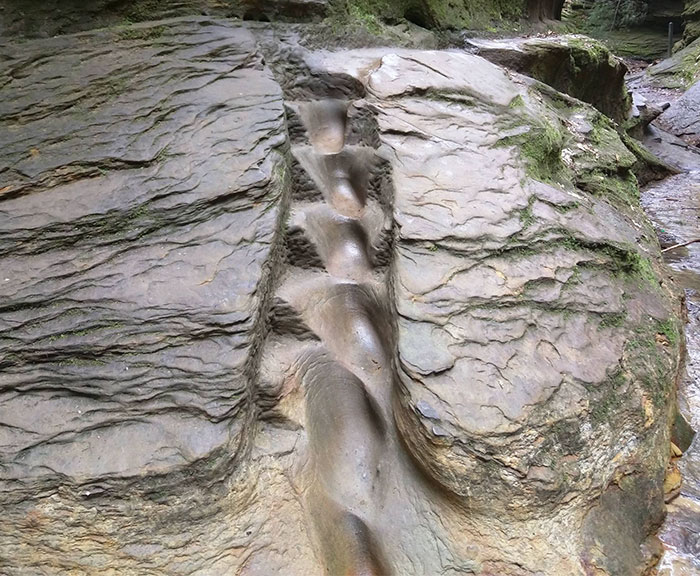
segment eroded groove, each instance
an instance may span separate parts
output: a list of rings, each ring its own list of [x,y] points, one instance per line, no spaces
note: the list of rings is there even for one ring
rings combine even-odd
[[[387,301],[386,269],[390,259],[391,199],[384,197],[389,184],[388,169],[375,154],[376,134],[371,131],[369,112],[358,113],[352,103],[331,97],[327,100],[287,102],[287,117],[292,140],[293,184],[287,239],[288,269],[278,290],[272,329],[281,337],[294,337],[302,348],[291,369],[303,391],[310,456],[305,506],[313,524],[326,572],[332,574],[379,576],[393,573],[386,559],[382,523],[390,469],[396,459],[387,452],[395,450],[391,402],[394,379],[391,358],[393,342],[391,315]],[[311,267],[307,256],[313,255]]]

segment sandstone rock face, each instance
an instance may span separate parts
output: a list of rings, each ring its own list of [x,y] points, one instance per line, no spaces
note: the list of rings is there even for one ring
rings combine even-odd
[[[675,90],[680,89],[685,90],[689,89],[692,85],[700,79],[700,39],[696,39],[682,49],[677,51],[669,58],[667,58],[647,68],[645,74],[653,84],[666,88]]]
[[[134,28],[131,33],[149,38],[121,41],[109,34],[66,39],[5,51],[2,160],[3,278],[3,420],[9,427],[3,447],[4,478],[18,482],[56,474],[82,479],[170,472],[217,453],[235,454],[245,434],[243,428],[252,408],[248,389],[258,312],[265,295],[265,276],[278,219],[280,147],[285,143],[281,93],[256,54],[253,39],[238,31],[234,45],[229,28],[177,22],[162,29]],[[93,46],[116,42],[124,48],[92,53]]]
[[[134,23],[180,17],[206,15],[213,17],[236,17],[248,20],[275,20],[301,22],[317,21],[327,15],[329,4],[328,0],[171,0],[165,2],[150,0],[5,0],[0,7],[0,36],[5,37],[49,37],[109,26],[126,26]]]
[[[685,9],[683,14],[685,25],[682,43],[683,47],[690,44],[700,37],[700,2],[697,0],[685,0]]]
[[[605,117],[588,106],[465,52],[391,50],[308,52],[275,31],[198,17],[33,42],[3,49],[2,160],[0,187],[0,363],[0,497],[6,518],[0,531],[0,566],[6,574],[481,574],[485,575],[640,574],[653,558],[652,532],[663,513],[663,483],[679,349],[678,302],[664,275],[653,230],[639,208],[632,168],[636,161]]]
[[[279,225],[286,136],[281,90],[264,67],[252,36],[242,29],[204,21],[170,21],[165,24],[52,39],[3,48],[1,229],[2,313],[0,323],[0,452],[3,508],[8,514],[0,547],[3,574],[60,573],[225,573],[226,555],[246,530],[194,519],[215,515],[211,507],[224,502],[207,489],[243,464],[255,411],[254,383],[259,335]],[[222,558],[211,558],[201,549],[220,549]]]
[[[664,128],[673,134],[681,138],[691,145],[696,146],[700,145],[700,116],[697,111],[700,110],[700,82],[695,84],[668,108],[658,119],[659,124]]]
[[[622,60],[616,57],[602,44],[588,37],[572,36],[537,38],[523,38],[503,40],[468,40],[467,45],[475,48],[480,55],[495,63],[530,76],[547,84],[560,91],[591,104],[605,114],[618,121],[625,119],[630,105],[625,86],[625,74],[627,70]]]

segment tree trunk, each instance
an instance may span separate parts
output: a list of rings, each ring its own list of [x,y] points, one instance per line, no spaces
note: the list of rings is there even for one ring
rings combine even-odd
[[[560,20],[564,3],[564,0],[528,0],[528,17],[532,20],[538,20],[553,19]]]

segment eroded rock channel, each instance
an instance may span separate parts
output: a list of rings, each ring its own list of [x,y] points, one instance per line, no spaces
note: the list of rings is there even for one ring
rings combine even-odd
[[[55,574],[331,574],[634,575],[646,572],[659,555],[654,533],[664,514],[663,491],[680,347],[680,299],[663,266],[655,233],[640,207],[634,173],[640,162],[600,111],[466,52],[382,49],[313,51],[298,45],[293,33],[203,17],[171,20],[2,47],[0,206],[0,497],[7,518],[0,529],[0,572],[14,575]]]
[[[287,374],[303,391],[309,449],[309,484],[305,504],[313,520],[329,574],[390,574],[381,539],[377,536],[394,458],[388,453],[397,446],[390,431],[393,372],[391,363],[392,327],[387,297],[386,262],[391,245],[391,192],[383,175],[374,149],[361,140],[363,133],[371,134],[377,130],[361,125],[370,119],[351,115],[352,102],[326,99],[288,103],[288,112],[299,141],[291,143],[294,171],[291,209],[288,232],[288,269],[278,293],[278,308],[293,311],[291,317],[281,312],[277,321],[278,332],[284,333],[286,327],[308,326],[312,343],[304,345]],[[295,340],[287,346],[299,347]]]

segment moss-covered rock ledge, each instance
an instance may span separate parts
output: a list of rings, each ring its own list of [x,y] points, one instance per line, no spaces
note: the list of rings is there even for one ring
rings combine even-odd
[[[532,77],[564,93],[591,104],[606,115],[619,122],[627,118],[630,102],[624,80],[627,69],[623,62],[612,54],[602,43],[583,35],[569,35],[564,36],[541,38],[520,38],[501,40],[470,40],[469,45],[476,49],[480,55],[495,63]]]
[[[487,27],[491,22],[505,20],[516,21],[524,17],[535,19],[550,18],[560,18],[563,1],[554,0],[377,0],[336,0],[331,2],[336,10],[345,10],[348,14],[372,19],[377,18],[388,21],[405,19],[426,28],[436,29],[471,29]]]
[[[0,36],[46,37],[117,25],[192,15],[203,15],[241,18],[246,20],[298,22],[315,22],[327,17],[342,26],[360,23],[371,31],[380,32],[384,23],[393,24],[408,21],[425,28],[446,30],[465,29],[491,29],[501,23],[514,23],[526,17],[533,20],[560,19],[564,0],[177,0],[166,2],[155,0],[92,0],[88,2],[73,0],[56,0],[49,2],[38,0],[6,0],[0,11]]]

